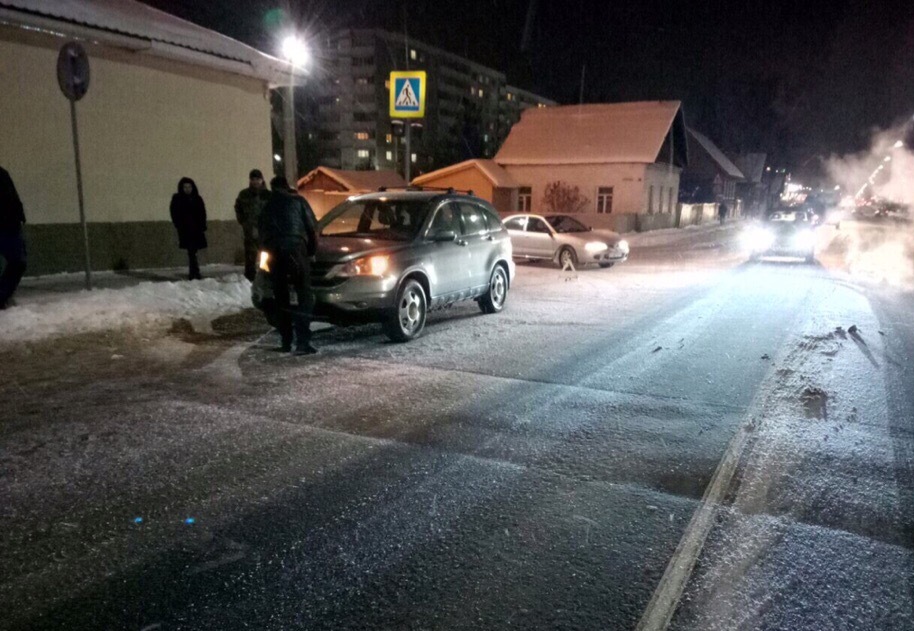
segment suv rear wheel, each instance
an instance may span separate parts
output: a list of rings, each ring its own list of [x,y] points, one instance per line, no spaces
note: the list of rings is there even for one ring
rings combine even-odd
[[[489,289],[479,300],[479,305],[483,313],[490,314],[497,313],[503,310],[507,296],[508,287],[507,276],[502,266],[496,265],[492,272],[490,279]]]
[[[398,342],[407,342],[417,337],[423,330],[427,315],[427,300],[422,286],[416,280],[410,279],[403,284],[398,292],[395,310],[383,324],[385,334],[392,340]]]

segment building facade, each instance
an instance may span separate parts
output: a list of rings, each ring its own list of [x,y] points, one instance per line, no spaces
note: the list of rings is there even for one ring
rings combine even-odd
[[[680,173],[689,161],[688,143],[680,102],[646,102],[565,106],[526,111],[493,160],[511,176],[518,186],[516,211],[543,213],[555,212],[549,190],[556,187],[577,191],[578,207],[562,211],[579,213],[587,225],[621,231],[650,229],[674,226],[679,196]]]
[[[207,205],[209,249],[201,256],[202,262],[236,262],[242,254],[242,235],[232,208],[237,192],[247,185],[249,169],[257,168],[270,173],[272,148],[269,91],[275,80],[290,76],[288,65],[226,37],[129,0],[114,3],[98,0],[59,4],[18,0],[0,3],[0,58],[4,87],[0,92],[0,164],[11,173],[25,208],[30,275],[82,270],[83,243],[78,202],[69,107],[57,84],[56,67],[59,48],[67,41],[80,40],[90,58],[91,80],[87,95],[77,103],[85,208],[94,270],[176,266],[187,263],[170,221],[169,204],[181,176],[194,178]]]
[[[313,148],[304,152],[314,163],[302,167],[327,166],[344,169],[403,169],[405,141],[393,135],[389,113],[389,75],[391,71],[413,69],[426,71],[428,78],[426,116],[412,135],[409,156],[412,174],[416,175],[467,159],[492,157],[524,109],[554,105],[553,101],[509,85],[503,73],[432,46],[381,30],[341,30],[329,36],[320,44],[324,55],[322,75],[309,83],[304,104],[305,134]]]

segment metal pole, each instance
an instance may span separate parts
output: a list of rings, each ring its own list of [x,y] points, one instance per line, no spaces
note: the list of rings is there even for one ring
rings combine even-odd
[[[406,126],[406,149],[403,153],[403,159],[406,163],[406,167],[403,167],[404,178],[408,187],[410,181],[409,177],[410,165],[413,156],[410,152],[409,143],[409,139],[412,134],[412,126],[409,121],[409,119],[405,120]]]
[[[284,157],[285,167],[284,172],[289,183],[293,188],[297,188],[297,152],[295,130],[294,87],[294,70],[290,72],[290,84],[288,90],[288,96],[284,110]]]
[[[69,99],[74,150],[75,156],[75,163],[80,220],[81,222],[84,240],[85,285],[87,290],[92,290],[91,275],[91,269],[89,245],[89,238],[84,206],[84,199],[81,170],[81,164],[75,102],[71,99]]]

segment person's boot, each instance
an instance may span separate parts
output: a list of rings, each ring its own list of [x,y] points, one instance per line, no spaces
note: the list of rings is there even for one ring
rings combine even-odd
[[[315,347],[311,345],[310,341],[305,341],[305,342],[296,344],[296,347],[293,353],[296,356],[300,356],[316,354],[319,352]]]

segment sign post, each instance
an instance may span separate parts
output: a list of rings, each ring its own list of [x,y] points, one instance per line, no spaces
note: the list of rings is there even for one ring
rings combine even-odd
[[[390,108],[389,112],[391,119],[420,119],[424,117],[426,100],[427,76],[425,71],[393,71],[390,75]],[[411,125],[407,124],[405,128],[404,177],[408,185],[411,179],[410,175],[411,165]]]
[[[83,233],[84,249],[85,282],[87,290],[91,290],[91,270],[88,231],[85,212],[78,130],[75,103],[85,95],[88,89],[90,77],[90,72],[88,56],[83,47],[75,42],[69,42],[60,49],[57,65],[57,76],[60,89],[69,101],[72,133],[74,150],[78,200],[80,219]]]

